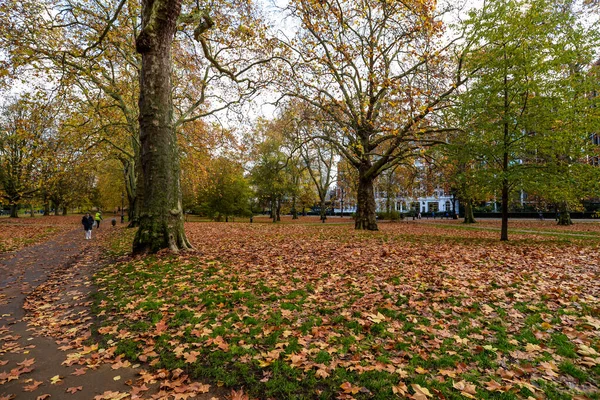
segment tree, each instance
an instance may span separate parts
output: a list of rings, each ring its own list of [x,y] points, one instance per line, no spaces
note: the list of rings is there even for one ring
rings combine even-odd
[[[281,206],[285,196],[289,194],[292,184],[288,168],[293,150],[285,143],[284,136],[284,132],[286,123],[280,119],[275,121],[259,121],[259,125],[256,133],[259,137],[259,141],[255,145],[253,151],[253,159],[254,163],[251,173],[251,181],[255,189],[256,195],[261,199],[269,204],[271,211],[271,216],[274,222],[280,221]]]
[[[220,157],[210,161],[207,171],[207,180],[206,185],[199,190],[198,201],[200,211],[211,218],[219,220],[224,216],[227,222],[229,216],[246,216],[251,215],[249,207],[249,202],[251,190],[247,181],[244,176],[244,170],[241,164],[224,157]]]
[[[171,47],[177,27],[177,20],[181,12],[181,0],[143,0],[142,5],[142,24],[140,33],[136,40],[136,49],[142,56],[142,64],[140,74],[139,122],[140,126],[141,158],[144,194],[139,217],[140,225],[134,240],[134,253],[153,252],[166,248],[175,251],[192,248],[185,235],[183,224],[183,214],[180,183],[179,154],[176,134],[173,124],[173,111],[171,74],[172,68]]]
[[[242,37],[242,44],[250,46],[264,36],[266,31],[254,19],[253,9],[247,2],[217,3],[203,12],[197,4],[182,16],[182,0],[142,0],[142,27],[136,39],[136,49],[142,56],[140,79],[139,121],[140,125],[141,160],[143,175],[143,196],[140,209],[140,227],[134,240],[134,252],[154,252],[163,248],[169,248],[174,251],[190,248],[183,227],[183,212],[179,175],[180,171],[175,124],[197,119],[184,111],[177,121],[173,119],[172,67],[171,48],[179,21],[194,26],[193,37],[200,45],[204,57],[210,66],[237,84],[244,82],[245,86],[237,86],[240,93],[245,94],[245,87],[252,94],[257,88],[247,76],[254,66],[268,62],[249,54],[245,47],[232,46],[231,38]],[[238,16],[250,16],[240,22],[254,22],[253,31],[242,24],[227,24],[228,18],[221,20],[222,26],[218,26],[220,39],[211,41],[207,34],[215,25],[215,19],[208,14],[217,12],[220,3],[227,10],[238,12]],[[198,100],[192,102],[186,110],[194,111],[206,101],[202,95]],[[220,55],[225,62],[240,61],[224,67],[220,62]],[[236,54],[235,58],[228,60],[226,54]]]
[[[334,168],[334,164],[339,155],[335,147],[331,142],[321,139],[320,136],[328,136],[331,130],[336,128],[330,125],[325,118],[321,118],[319,111],[307,106],[305,103],[297,102],[296,104],[292,103],[287,111],[286,117],[291,119],[288,131],[300,154],[302,161],[318,195],[321,221],[324,223],[326,219],[326,201],[329,190],[336,178],[336,172]]]
[[[439,163],[442,168],[442,175],[454,191],[464,210],[464,218],[463,223],[468,224],[477,223],[474,217],[473,208],[475,203],[486,201],[493,197],[493,188],[490,187],[488,179],[482,172],[485,168],[484,162],[477,152],[478,147],[476,144],[480,139],[477,131],[470,129],[469,123],[472,116],[471,110],[464,107],[457,106],[452,108],[449,114],[458,121],[453,125],[466,127],[466,129],[458,130],[452,133],[449,139],[449,144],[440,148],[440,152],[433,157],[441,159]]]
[[[47,131],[53,127],[53,119],[54,111],[52,102],[26,96],[19,99],[13,99],[3,107],[0,121],[0,192],[11,208],[10,216],[14,218],[18,217],[18,207],[21,201],[31,199],[39,189],[39,178],[38,163],[43,153],[44,137]]]
[[[85,116],[79,123],[87,139],[95,146],[106,144],[123,164],[130,213],[136,209],[138,195],[137,191],[139,167],[139,138],[137,117],[138,75],[140,60],[136,55],[133,43],[138,27],[137,14],[139,10],[134,2],[121,1],[116,5],[112,2],[80,0],[76,1],[19,1],[7,0],[5,9],[0,11],[1,29],[5,30],[0,36],[0,40],[12,67],[12,75],[28,79],[31,75],[44,76],[58,86],[68,87],[74,97],[78,97],[79,103],[72,112]],[[136,222],[134,215],[130,215],[130,221]]]
[[[464,80],[459,72],[462,53],[454,58],[453,43],[440,44],[443,27],[434,1],[413,1],[327,0],[319,1],[293,0],[287,9],[290,15],[296,18],[300,27],[295,38],[284,43],[288,51],[287,69],[279,90],[285,95],[301,99],[324,114],[334,129],[317,137],[333,144],[338,152],[358,171],[356,229],[377,230],[373,183],[381,173],[418,156],[423,149],[440,142],[437,135],[447,130],[437,124],[435,113],[446,106],[447,99]]]
[[[326,217],[326,198],[330,188],[336,177],[334,169],[334,164],[337,154],[334,147],[328,142],[317,139],[306,143],[300,148],[301,155],[311,180],[313,183],[319,197],[320,217],[323,223]]]
[[[475,139],[470,146],[486,180],[501,192],[502,210],[501,240],[508,240],[508,210],[510,192],[527,188],[544,167],[558,159],[552,149],[561,148],[560,143],[572,141],[582,144],[580,118],[591,109],[580,77],[584,72],[580,66],[591,64],[596,35],[579,24],[570,10],[570,3],[543,0],[523,1],[508,0],[486,3],[483,9],[472,13],[467,25],[472,40],[482,44],[482,50],[473,54],[466,62],[469,67],[479,71],[460,100],[463,108],[469,117],[465,128],[473,131]],[[563,156],[576,158],[572,153]]]

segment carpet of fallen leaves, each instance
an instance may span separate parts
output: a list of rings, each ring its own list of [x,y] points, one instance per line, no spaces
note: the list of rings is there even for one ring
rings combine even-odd
[[[30,245],[40,243],[52,236],[74,228],[77,222],[81,217],[71,217],[67,218],[50,216],[51,217],[38,217],[32,218],[28,217],[24,217],[16,219],[6,218],[0,218],[0,253],[16,251]]]
[[[375,398],[379,399],[480,398],[516,399],[521,398],[599,398],[600,370],[600,260],[599,240],[513,232],[510,243],[497,242],[497,232],[417,223],[380,224],[380,232],[355,232],[350,225],[214,223],[187,223],[186,230],[197,251],[178,256],[169,254],[125,260],[102,271],[95,281],[99,287],[98,314],[104,320],[98,332],[116,346],[115,353],[132,362],[146,362],[157,370],[179,370],[190,376],[208,378],[221,385],[242,386],[257,398]]]

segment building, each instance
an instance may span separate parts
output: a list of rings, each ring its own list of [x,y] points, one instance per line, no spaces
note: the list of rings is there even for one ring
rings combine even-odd
[[[459,215],[459,201],[450,193],[445,192],[442,188],[436,188],[430,196],[406,196],[396,193],[388,200],[385,191],[375,190],[376,212],[387,212],[389,202],[391,211],[403,213],[416,213],[420,212],[421,214],[442,213],[448,212],[450,215],[453,211]],[[335,214],[350,214],[356,212],[356,200],[339,187],[336,187],[331,195],[334,200],[334,210]]]

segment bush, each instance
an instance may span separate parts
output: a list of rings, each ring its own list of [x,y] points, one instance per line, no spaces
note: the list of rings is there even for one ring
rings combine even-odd
[[[384,220],[397,221],[404,218],[404,217],[400,212],[394,211],[390,211],[392,212],[378,212],[376,217],[380,220]]]

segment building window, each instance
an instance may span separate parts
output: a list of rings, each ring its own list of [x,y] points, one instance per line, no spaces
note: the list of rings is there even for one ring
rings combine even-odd
[[[430,202],[429,201],[427,210],[430,212],[438,212],[439,210],[439,203],[437,202]]]

